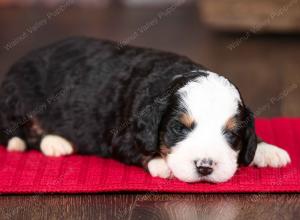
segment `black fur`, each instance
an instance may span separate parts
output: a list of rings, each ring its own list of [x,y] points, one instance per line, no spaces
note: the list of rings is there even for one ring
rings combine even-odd
[[[252,112],[247,108],[243,108],[242,113],[241,112],[243,119],[244,124],[242,127],[241,141],[243,146],[241,149],[238,160],[239,164],[248,165],[253,161],[257,147],[258,142],[257,137],[255,131],[255,127],[254,116]]]
[[[43,135],[50,134],[57,134],[67,139],[74,144],[75,150],[82,154],[96,154],[106,157],[112,157],[127,163],[140,165],[144,163],[145,158],[150,158],[160,152],[161,131],[169,134],[167,124],[171,122],[173,108],[176,103],[174,93],[186,83],[198,76],[206,76],[201,72],[190,72],[204,68],[185,57],[150,49],[131,47],[118,48],[118,44],[108,41],[102,41],[83,37],[81,38],[71,38],[32,52],[22,58],[10,69],[0,89],[0,140],[2,144],[6,144],[10,137],[17,136],[26,140],[30,148],[38,149],[39,143]],[[245,133],[244,142],[246,148],[242,148],[241,162],[248,164],[252,157],[255,138],[253,138],[253,123]],[[175,142],[171,138],[166,136],[164,141]]]

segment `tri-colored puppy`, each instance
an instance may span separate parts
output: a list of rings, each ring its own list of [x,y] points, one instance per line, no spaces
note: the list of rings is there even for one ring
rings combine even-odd
[[[244,102],[237,88],[225,78],[184,57],[174,54],[150,49],[131,47],[118,48],[114,42],[85,38],[71,38],[34,51],[21,58],[10,70],[2,84],[0,91],[0,139],[2,144],[7,144],[9,150],[39,149],[47,156],[61,156],[75,153],[82,154],[95,154],[105,157],[112,157],[125,163],[142,166],[149,171],[151,175],[166,178],[173,176],[185,182],[207,181],[212,182],[225,182],[233,176],[239,165],[249,165],[279,167],[287,165],[290,161],[288,153],[280,148],[268,144],[258,139],[255,132],[253,115]]]

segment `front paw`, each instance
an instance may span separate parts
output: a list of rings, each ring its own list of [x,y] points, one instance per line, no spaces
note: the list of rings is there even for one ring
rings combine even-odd
[[[284,150],[277,147],[273,145],[268,144],[264,142],[258,144],[254,159],[252,164],[257,166],[260,167],[268,167],[266,166],[278,168],[279,167],[283,167],[290,163],[291,161],[289,154]]]
[[[169,178],[173,177],[172,176],[172,173],[167,164],[165,160],[161,158],[157,158],[150,160],[148,163],[148,169],[152,177]]]

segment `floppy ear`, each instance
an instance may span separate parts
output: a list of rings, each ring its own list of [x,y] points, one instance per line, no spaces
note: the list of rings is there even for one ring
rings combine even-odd
[[[159,97],[154,100],[154,102],[145,107],[139,114],[134,121],[134,129],[136,134],[135,139],[135,145],[139,147],[143,151],[147,154],[152,153],[159,153],[159,141],[160,127],[163,116],[167,108],[168,104],[168,96],[164,97]]]
[[[160,151],[159,147],[160,141],[160,130],[163,117],[165,114],[170,103],[170,100],[173,94],[176,92],[188,82],[194,78],[198,77],[200,75],[207,75],[206,73],[198,72],[189,72],[182,75],[176,76],[170,84],[162,94],[156,98],[151,102],[147,102],[148,105],[144,106],[143,110],[141,110],[133,120],[135,125],[133,127],[135,135],[135,145],[143,150],[145,154],[154,153],[159,153]],[[147,99],[147,97],[140,97],[143,99]]]
[[[242,124],[243,127],[244,125],[244,133],[242,139],[242,146],[241,150],[239,154],[238,163],[244,165],[248,165],[253,161],[255,154],[257,146],[257,137],[255,131],[254,115],[253,114],[248,108],[245,108],[244,120]]]

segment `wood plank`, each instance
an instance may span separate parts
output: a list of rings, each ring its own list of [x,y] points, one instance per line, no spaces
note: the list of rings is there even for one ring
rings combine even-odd
[[[0,196],[0,213],[1,219],[40,219],[44,218],[57,219],[175,219],[186,220],[201,219],[222,219],[226,220],[237,219],[259,219],[263,220],[276,219],[296,219],[300,218],[300,195],[296,195],[288,194],[284,195],[270,194],[154,194],[124,194],[84,195],[54,195]]]
[[[287,1],[281,0],[243,0],[245,1],[237,0],[221,0],[217,1],[203,0],[198,0],[199,9],[201,12],[201,18],[206,24],[217,29],[227,31],[248,31],[252,33],[265,32],[300,32],[300,26],[299,19],[300,15],[300,4],[298,0],[291,0]]]

